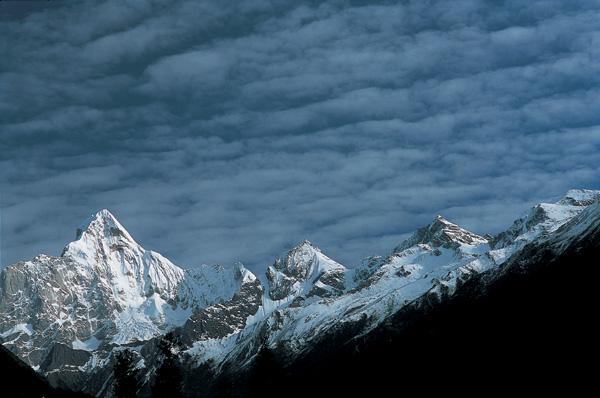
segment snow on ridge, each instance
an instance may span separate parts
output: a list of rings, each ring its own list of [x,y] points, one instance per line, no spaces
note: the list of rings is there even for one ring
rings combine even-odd
[[[393,253],[398,253],[420,244],[428,244],[434,247],[460,247],[465,245],[469,245],[478,246],[476,245],[487,243],[487,239],[463,228],[454,223],[450,222],[441,215],[437,215],[435,219],[428,225],[418,229],[407,239],[394,248]]]
[[[267,331],[266,343],[274,346],[280,343],[294,352],[299,352],[328,330],[342,323],[358,321],[366,316],[371,322],[365,331],[378,325],[395,312],[426,294],[451,295],[470,276],[502,265],[526,243],[554,234],[569,222],[571,234],[600,223],[600,191],[571,190],[557,203],[540,203],[502,234],[490,240],[466,230],[440,216],[427,226],[418,230],[387,257],[375,258],[361,269],[349,269],[327,256],[309,241],[299,243],[257,277],[239,262],[230,266],[208,265],[182,269],[158,253],[142,248],[107,209],[96,213],[78,235],[78,239],[67,246],[62,258],[40,257],[29,263],[27,273],[36,266],[35,280],[53,297],[61,297],[66,291],[77,299],[71,308],[58,301],[58,317],[47,320],[60,331],[66,330],[73,348],[98,353],[110,344],[125,344],[144,341],[177,327],[183,327],[196,310],[212,306],[205,319],[208,323],[220,317],[220,310],[248,314],[244,325],[225,337],[194,341],[189,352],[200,361],[211,357],[219,363],[247,351],[258,331]],[[5,330],[0,337],[15,335],[34,338],[39,333],[21,317],[9,325],[2,325]],[[259,283],[262,288],[257,295],[260,305],[254,315],[240,307],[251,295],[241,297],[235,293]],[[44,274],[50,268],[49,263],[66,283],[63,287]],[[113,325],[115,331],[103,336],[102,325]],[[102,305],[107,305],[107,313],[99,313]]]
[[[564,196],[557,204],[569,204],[588,205],[592,202],[600,199],[600,190],[580,189],[570,189]]]
[[[106,344],[126,344],[150,339],[184,324],[196,308],[202,308],[231,298],[243,283],[251,281],[254,276],[242,266],[224,268],[217,266],[201,268],[200,272],[181,268],[156,252],[146,250],[136,242],[109,210],[104,209],[91,216],[79,229],[75,240],[66,245],[61,257],[40,255],[32,260],[7,267],[1,273],[10,273],[11,292],[21,286],[16,294],[4,295],[0,286],[0,299],[6,300],[7,308],[22,306],[23,311],[6,316],[0,310],[0,331],[24,333],[33,337],[33,341],[19,337],[13,342],[23,358],[28,358],[29,350],[44,348],[53,341],[43,337],[45,332],[25,323],[33,312],[53,329],[55,341],[66,342],[75,349],[90,351],[103,350]],[[30,294],[39,295],[41,300],[32,300]],[[29,364],[38,367],[40,359]]]
[[[107,209],[102,209],[91,215],[84,223],[83,222],[77,230],[77,238],[79,239],[81,234],[86,233],[106,233],[107,230],[113,228],[117,230],[128,240],[135,243],[134,239],[112,213]]]
[[[492,253],[496,256],[503,252],[502,256],[509,255],[527,243],[537,239],[543,239],[549,234],[553,233],[568,223],[585,210],[590,204],[597,203],[600,199],[600,191],[580,189],[572,189],[567,192],[564,197],[554,203],[540,203],[532,207],[527,213],[516,220],[513,223],[507,230],[497,235],[493,240],[493,245],[495,249],[499,249],[503,250]],[[513,249],[507,250],[508,246]]]

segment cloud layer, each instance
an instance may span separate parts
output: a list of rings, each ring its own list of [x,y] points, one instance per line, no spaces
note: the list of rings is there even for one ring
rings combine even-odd
[[[100,208],[110,208],[143,246],[159,251],[180,265],[241,261],[258,271],[295,243],[308,237],[334,258],[352,266],[368,255],[386,253],[410,232],[440,213],[479,233],[500,231],[532,203],[556,198],[572,187],[600,188],[600,5],[595,1],[430,1],[376,2],[338,1],[313,2],[287,1],[119,2],[66,2],[27,11],[24,16],[0,19],[2,55],[0,62],[0,151],[1,260],[2,266],[44,252],[58,255],[84,217]]]

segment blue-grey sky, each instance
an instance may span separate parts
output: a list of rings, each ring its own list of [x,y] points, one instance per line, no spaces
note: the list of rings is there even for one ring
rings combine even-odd
[[[0,1],[0,158],[1,262],[3,266],[42,253],[59,254],[83,219],[100,208],[109,208],[143,246],[160,252],[181,266],[239,260],[257,271],[301,239],[308,238],[335,259],[351,266],[371,254],[385,254],[410,232],[441,214],[478,233],[499,232],[532,204],[561,196],[569,187],[600,188],[600,3],[596,1],[484,1],[480,0],[350,1],[100,1],[54,1],[21,5]]]

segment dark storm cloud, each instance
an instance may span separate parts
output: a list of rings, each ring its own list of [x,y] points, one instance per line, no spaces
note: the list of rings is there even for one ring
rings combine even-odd
[[[59,2],[0,21],[1,48],[0,69],[0,177],[3,265],[44,252],[55,254],[71,239],[79,222],[96,209],[109,207],[141,243],[184,265],[239,260],[258,270],[296,242],[308,237],[337,259],[352,266],[368,255],[386,253],[410,232],[440,213],[480,233],[499,231],[534,202],[555,199],[571,187],[600,187],[600,5],[591,1],[506,1],[304,2],[292,1],[210,2]]]

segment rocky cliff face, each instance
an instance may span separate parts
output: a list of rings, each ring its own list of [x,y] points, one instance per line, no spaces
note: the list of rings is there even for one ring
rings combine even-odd
[[[439,216],[399,245],[387,256],[369,258],[359,267],[347,268],[328,257],[309,241],[302,242],[267,268],[264,276],[257,277],[241,265],[180,268],[157,253],[143,249],[107,210],[100,211],[78,230],[76,240],[68,244],[60,257],[41,255],[32,260],[8,266],[0,275],[0,335],[4,345],[57,385],[80,388],[97,395],[110,395],[110,371],[112,352],[125,345],[136,349],[146,368],[147,381],[153,371],[152,347],[157,336],[173,330],[180,336],[185,346],[186,366],[191,373],[195,367],[210,368],[213,375],[232,369],[242,369],[251,364],[262,349],[275,349],[286,364],[307,355],[334,335],[344,334],[347,339],[357,339],[380,329],[408,308],[422,308],[450,300],[467,285],[476,280],[484,284],[502,276],[518,256],[526,256],[532,244],[548,246],[557,255],[597,229],[600,222],[600,191],[573,190],[557,203],[537,205],[504,232],[494,237],[476,235]]]
[[[76,233],[76,240],[68,244],[60,257],[41,255],[31,260],[9,266],[0,273],[0,333],[5,345],[35,369],[46,375],[58,385],[77,388],[98,368],[108,364],[113,348],[123,345],[140,344],[186,323],[193,313],[222,301],[231,299],[241,288],[249,272],[242,267],[204,266],[186,270],[175,265],[158,253],[146,250],[138,244],[109,211],[102,210],[91,217]]]
[[[269,298],[276,301],[288,299],[298,299],[303,301],[306,297],[318,296],[325,297],[339,295],[344,292],[346,268],[328,257],[308,241],[304,241],[289,252],[284,259],[277,259],[273,265],[268,267],[266,273],[269,290]]]
[[[420,229],[416,232],[408,239],[396,248],[394,252],[401,252],[411,247],[421,244],[427,244],[433,247],[458,248],[461,244],[468,245],[474,245],[487,243],[487,239],[464,229],[455,224],[450,222],[440,215],[438,215],[433,222],[429,225]]]

